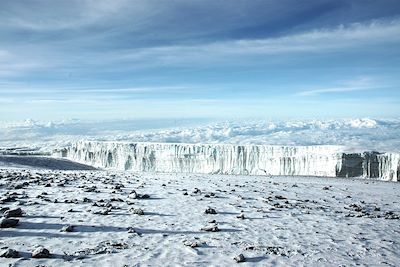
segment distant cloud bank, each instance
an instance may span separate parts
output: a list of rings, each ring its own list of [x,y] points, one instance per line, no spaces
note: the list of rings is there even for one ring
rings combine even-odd
[[[202,121],[165,121],[161,120],[157,122],[135,121],[82,122],[73,120],[58,122],[40,122],[29,120],[18,123],[1,123],[0,128],[0,146],[7,147],[23,146],[36,147],[45,150],[50,150],[57,147],[63,146],[80,139],[118,141],[147,142],[204,143],[262,144],[277,145],[343,145],[350,151],[376,150],[382,152],[391,151],[400,152],[400,119],[381,119],[360,118],[356,119],[322,120],[259,121],[246,122],[234,121],[214,123],[206,123]]]

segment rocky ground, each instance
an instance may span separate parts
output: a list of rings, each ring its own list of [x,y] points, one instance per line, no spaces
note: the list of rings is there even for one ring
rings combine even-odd
[[[344,266],[366,265],[377,266],[400,266],[400,184],[367,180],[297,177],[234,176],[182,174],[141,174],[99,171],[62,171],[2,169],[0,173],[0,208],[2,213],[0,235],[0,262],[2,266],[176,266],[229,266],[236,263],[245,266]]]

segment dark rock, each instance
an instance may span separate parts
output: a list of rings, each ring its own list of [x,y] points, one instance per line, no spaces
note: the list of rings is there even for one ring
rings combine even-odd
[[[32,252],[32,258],[49,258],[50,256],[50,251],[43,247],[40,247],[36,249]]]
[[[240,213],[242,214],[236,216],[236,218],[241,219],[245,219],[245,217],[244,213]]]
[[[234,260],[238,263],[245,262],[246,260],[243,254],[240,254],[236,256],[235,255]]]
[[[72,232],[74,228],[74,226],[72,225],[65,225],[65,227],[64,225],[60,231],[63,232]]]
[[[136,233],[136,230],[132,227],[128,227],[127,231],[128,229],[128,233]]]
[[[208,207],[210,208],[208,208],[205,210],[205,214],[217,214],[216,210],[212,208]]]
[[[6,250],[5,250],[0,253],[0,257],[9,258],[18,258],[19,256],[19,252],[13,249],[8,249]]]
[[[22,217],[22,212],[21,208],[17,208],[15,209],[10,209],[4,212],[3,216],[7,218],[12,217]]]
[[[9,207],[3,207],[1,208],[0,209],[0,213],[2,214],[6,211],[10,209]]]
[[[195,188],[193,192],[195,194],[201,194],[201,190],[197,188]]]
[[[140,198],[143,199],[149,199],[150,197],[150,195],[146,194],[140,195]]]
[[[199,247],[199,243],[195,241],[185,240],[183,244],[186,246],[193,248],[198,247]]]
[[[136,199],[138,196],[138,195],[135,190],[132,190],[132,191],[129,195],[128,197],[132,199]]]
[[[396,214],[392,211],[387,211],[384,216],[385,219],[400,219],[400,216]]]
[[[0,224],[0,228],[9,228],[14,227],[18,225],[19,221],[18,219],[4,218],[2,220],[1,218]]]
[[[16,196],[6,196],[0,199],[0,203],[13,202],[17,201],[16,200]]]
[[[210,226],[206,226],[202,228],[201,229],[201,230],[209,232],[218,232],[220,231],[217,225],[208,225]]]
[[[109,215],[110,211],[112,210],[109,209],[105,209],[101,211],[97,211],[93,213],[95,214],[102,215]]]
[[[133,208],[129,210],[134,214],[140,215],[144,215],[144,211],[140,208]]]
[[[28,182],[25,182],[21,183],[14,185],[14,189],[21,189],[28,186],[30,184]]]
[[[283,247],[273,246],[270,246],[266,247],[266,253],[269,254],[276,255],[280,255],[285,256],[286,254]]]

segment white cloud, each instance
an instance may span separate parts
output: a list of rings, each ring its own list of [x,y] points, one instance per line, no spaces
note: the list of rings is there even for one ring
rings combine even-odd
[[[107,0],[100,0],[96,1],[90,0],[72,0],[64,3],[60,1],[43,3],[38,2],[28,8],[20,5],[10,6],[13,16],[6,16],[0,23],[0,24],[10,27],[18,28],[26,30],[41,31],[48,31],[74,29],[91,25],[103,21],[107,21],[125,8],[130,5],[130,1],[124,0],[115,0],[111,1]]]
[[[119,51],[120,56],[115,55],[117,59],[138,60],[142,60],[148,58],[152,58],[164,63],[175,63],[192,60],[210,60],[214,61],[220,59],[226,60],[230,56],[257,55],[257,54],[272,55],[288,53],[302,53],[327,52],[347,48],[363,46],[364,47],[373,44],[396,42],[400,41],[400,20],[394,20],[390,22],[376,21],[365,24],[360,23],[329,29],[321,29],[282,37],[253,40],[245,40],[223,41],[197,45],[186,45],[164,46],[149,48]]]
[[[335,93],[346,92],[359,91],[375,89],[376,88],[368,87],[337,87],[335,88],[328,88],[320,89],[305,91],[299,93],[296,95],[305,96],[310,96],[328,93]]]
[[[171,127],[172,122],[153,121],[151,129],[144,130],[149,127],[149,122],[143,121],[115,121],[93,122],[70,121],[54,122],[40,122],[32,120],[28,120],[18,123],[0,123],[0,146],[18,146],[25,145],[30,146],[34,145],[48,149],[52,149],[80,139],[98,140],[144,142],[208,143],[258,144],[273,145],[342,145],[350,151],[361,151],[370,150],[400,152],[400,119],[384,120],[376,120],[369,118],[359,118],[357,119],[325,120],[258,121],[245,121],[201,124],[197,122],[177,122],[180,127]]]
[[[0,84],[7,89],[1,89],[0,93],[16,93],[14,94],[41,93],[49,94],[57,92],[57,94],[62,93],[68,95],[72,95],[77,94],[81,95],[87,93],[132,93],[155,92],[165,92],[180,91],[193,88],[192,86],[186,85],[162,86],[149,86],[127,87],[105,87],[101,85],[93,86],[89,87],[65,86],[60,85],[56,86],[34,86],[12,83],[8,84],[6,83]]]
[[[301,96],[313,96],[322,94],[335,93],[341,93],[357,91],[372,90],[377,89],[383,86],[380,83],[380,87],[371,78],[365,77],[360,77],[358,78],[353,80],[345,81],[340,84],[340,86],[327,88],[308,90],[302,91],[296,94],[296,95]]]
[[[114,67],[117,65],[119,70],[136,69],[159,66],[189,65],[193,67],[214,64],[245,64],[246,60],[255,60],[254,56],[269,56],[268,61],[275,60],[282,63],[285,59],[278,56],[285,56],[289,53],[293,54],[306,55],[313,53],[327,53],[349,49],[368,49],[377,44],[387,45],[393,42],[397,44],[400,40],[400,19],[389,21],[377,21],[361,24],[353,24],[332,28],[321,29],[274,38],[259,39],[255,40],[251,39],[220,41],[190,45],[179,45],[159,46],[140,48],[119,49],[113,48],[103,50],[99,52],[95,50],[75,53],[71,48],[84,47],[89,47],[96,43],[108,43],[111,38],[115,38],[113,31],[96,34],[90,34],[75,38],[59,41],[53,40],[49,43],[43,42],[36,42],[31,44],[14,47],[9,47],[7,53],[0,51],[0,60],[4,62],[0,68],[0,76],[9,76],[22,75],[33,70],[57,70],[62,73],[94,70],[100,68]],[[54,27],[65,27],[56,23]],[[54,49],[55,41],[58,49]],[[273,60],[272,56],[277,56]]]

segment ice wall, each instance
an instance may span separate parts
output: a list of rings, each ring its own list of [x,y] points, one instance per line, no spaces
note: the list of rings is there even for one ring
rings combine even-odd
[[[373,152],[352,154],[343,153],[344,148],[340,146],[277,146],[255,145],[204,144],[144,143],[86,141],[80,141],[68,147],[55,151],[55,156],[64,157],[79,162],[102,168],[150,172],[171,172],[237,174],[264,175],[294,175],[338,177],[365,177],[396,181],[399,177],[399,165],[400,159],[399,154],[381,154]]]

